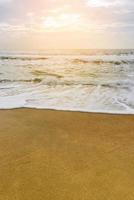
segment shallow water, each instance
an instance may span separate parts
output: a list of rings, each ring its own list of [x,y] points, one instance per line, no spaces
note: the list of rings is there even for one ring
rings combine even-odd
[[[35,51],[31,52],[0,52],[0,108],[3,109],[24,107],[35,108],[44,108],[64,110],[84,111],[91,112],[122,113],[134,113],[134,50],[47,50],[38,52]]]

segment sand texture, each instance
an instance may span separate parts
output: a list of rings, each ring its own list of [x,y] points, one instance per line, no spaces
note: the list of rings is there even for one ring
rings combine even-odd
[[[48,110],[22,109],[16,109],[12,110],[1,110],[0,113],[0,200],[134,200],[134,115],[117,115],[95,114],[75,112],[52,111]]]

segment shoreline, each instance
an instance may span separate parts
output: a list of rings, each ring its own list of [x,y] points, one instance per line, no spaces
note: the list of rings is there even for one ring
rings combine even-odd
[[[74,112],[25,108],[17,108],[19,109],[0,110],[0,191],[0,200],[12,200],[16,199],[21,200],[45,200],[82,200],[102,200],[106,199],[115,200],[119,200],[134,199],[134,161],[133,157],[134,147],[134,115],[117,115],[110,114]]]
[[[36,110],[49,111],[64,112],[75,113],[79,113],[83,114],[84,113],[89,114],[93,115],[91,114],[104,115],[119,115],[130,116],[128,115],[133,116],[134,114],[134,113],[115,112],[110,111],[108,112],[104,111],[106,112],[98,111],[89,111],[73,110],[64,110],[56,109],[48,108],[44,108],[28,107],[19,107],[17,108],[0,108],[0,111],[4,111],[8,110],[6,111],[15,110]]]

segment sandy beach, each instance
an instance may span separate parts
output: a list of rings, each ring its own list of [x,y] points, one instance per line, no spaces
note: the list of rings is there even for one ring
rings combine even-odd
[[[0,200],[134,200],[134,115],[118,115],[96,114],[73,112],[54,111],[48,110],[22,109],[16,109],[12,110],[1,110],[0,113]]]

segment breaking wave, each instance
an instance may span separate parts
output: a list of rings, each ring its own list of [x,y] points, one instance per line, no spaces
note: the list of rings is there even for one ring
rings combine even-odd
[[[92,112],[121,113],[129,113],[134,114],[134,50],[65,50],[54,52],[46,51],[42,53],[34,53],[36,52],[29,53],[25,52],[21,53],[13,53],[9,52],[5,53],[0,53],[0,107],[1,109],[25,107],[34,108],[46,108],[62,110],[68,110]]]
[[[126,60],[116,61],[112,60],[114,61],[106,60],[88,60],[78,59],[74,59],[72,62],[72,63],[77,64],[97,64],[95,65],[108,64],[118,65],[127,64],[134,64],[134,60]]]
[[[27,80],[28,79],[24,80],[16,80],[4,79],[0,80],[0,83],[11,83],[15,82],[18,83],[16,82],[20,83],[18,82],[27,83],[39,83],[43,80],[42,79],[36,78],[35,79]]]

